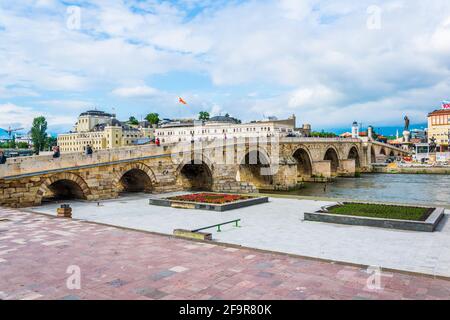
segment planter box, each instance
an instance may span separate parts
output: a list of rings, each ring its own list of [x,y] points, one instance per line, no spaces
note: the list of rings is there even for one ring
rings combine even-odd
[[[304,213],[304,221],[310,221],[332,223],[350,225],[354,225],[375,227],[384,228],[416,231],[429,232],[433,232],[444,215],[444,208],[435,208],[429,217],[424,221],[399,220],[395,219],[374,218],[335,214],[322,212],[308,213]]]
[[[211,233],[197,232],[193,232],[189,230],[179,229],[175,229],[173,232],[174,235],[180,237],[191,239],[202,240],[207,240],[211,241],[212,239],[212,235]]]
[[[268,202],[268,197],[256,197],[254,198],[246,199],[228,203],[222,204],[203,203],[183,201],[177,200],[172,200],[164,198],[155,198],[149,199],[149,205],[155,205],[169,207],[188,209],[195,209],[215,211],[221,212],[231,210]]]

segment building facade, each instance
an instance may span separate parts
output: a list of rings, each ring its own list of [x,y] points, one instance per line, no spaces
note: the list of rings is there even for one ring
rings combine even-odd
[[[173,143],[191,141],[195,140],[202,141],[206,141],[218,139],[229,139],[247,137],[257,137],[266,136],[264,137],[299,135],[306,135],[311,129],[309,125],[305,125],[300,129],[296,130],[295,125],[295,115],[285,120],[270,119],[265,121],[255,121],[248,123],[241,123],[238,119],[228,116],[219,116],[213,117],[206,121],[177,121],[164,124],[155,130],[155,137],[159,138],[161,143]]]
[[[154,137],[153,128],[140,125],[134,126],[129,125],[116,119],[114,114],[105,113],[104,111],[91,110],[80,114],[77,122],[74,127],[74,131],[64,134],[58,135],[58,142],[61,152],[83,152],[88,144],[95,150],[107,149],[140,144],[144,141],[149,141]]]
[[[442,109],[440,110],[436,110],[428,114],[428,142],[430,142],[434,139],[439,151],[448,151],[449,149],[450,122],[450,109]]]

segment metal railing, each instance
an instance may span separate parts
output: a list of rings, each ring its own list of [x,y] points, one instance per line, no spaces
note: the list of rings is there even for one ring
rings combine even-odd
[[[235,219],[237,220],[232,220],[230,221],[217,224],[201,228],[193,230],[190,231],[192,232],[196,232],[208,229],[217,227],[217,232],[221,232],[221,228],[220,227],[224,225],[235,223],[235,227],[239,227],[239,222],[242,220],[240,219]]]

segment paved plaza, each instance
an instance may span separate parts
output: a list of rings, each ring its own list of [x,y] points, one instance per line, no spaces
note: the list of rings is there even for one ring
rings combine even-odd
[[[191,241],[86,222],[53,217],[9,209],[0,209],[0,299],[448,299],[450,295],[450,281],[395,272],[383,272],[380,289],[366,285],[371,274],[364,268],[233,247]],[[66,282],[71,275],[66,272],[75,266],[79,267],[81,278],[80,289],[69,289]]]
[[[359,226],[352,226],[302,221],[304,212],[313,211],[333,202],[291,199],[271,198],[269,203],[220,213],[209,211],[181,209],[148,205],[149,195],[133,195],[113,200],[103,201],[99,205],[91,202],[71,202],[74,218],[172,235],[174,229],[194,229],[235,219],[242,219],[240,229],[230,225],[223,227],[220,233],[213,229],[206,230],[213,233],[213,239],[222,242],[254,248],[346,262],[450,277],[450,225],[447,215],[441,222],[437,231],[432,233],[384,229]],[[50,204],[32,209],[37,211],[55,215],[57,204]]]

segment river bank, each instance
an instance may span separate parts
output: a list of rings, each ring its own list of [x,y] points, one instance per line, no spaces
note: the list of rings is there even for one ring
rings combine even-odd
[[[262,192],[278,196],[299,197],[314,200],[337,200],[364,201],[378,203],[409,204],[429,206],[427,205],[447,207],[447,209],[450,205],[450,178],[443,174],[399,174],[384,173],[382,174],[373,173],[369,174],[363,174],[358,178],[337,178],[334,182],[325,184],[321,183],[305,183],[304,188],[290,191],[278,191]]]
[[[377,165],[373,167],[372,173],[377,173],[401,174],[433,174],[450,175],[450,166],[419,166],[421,165],[407,167],[405,166],[397,166],[381,165]]]

